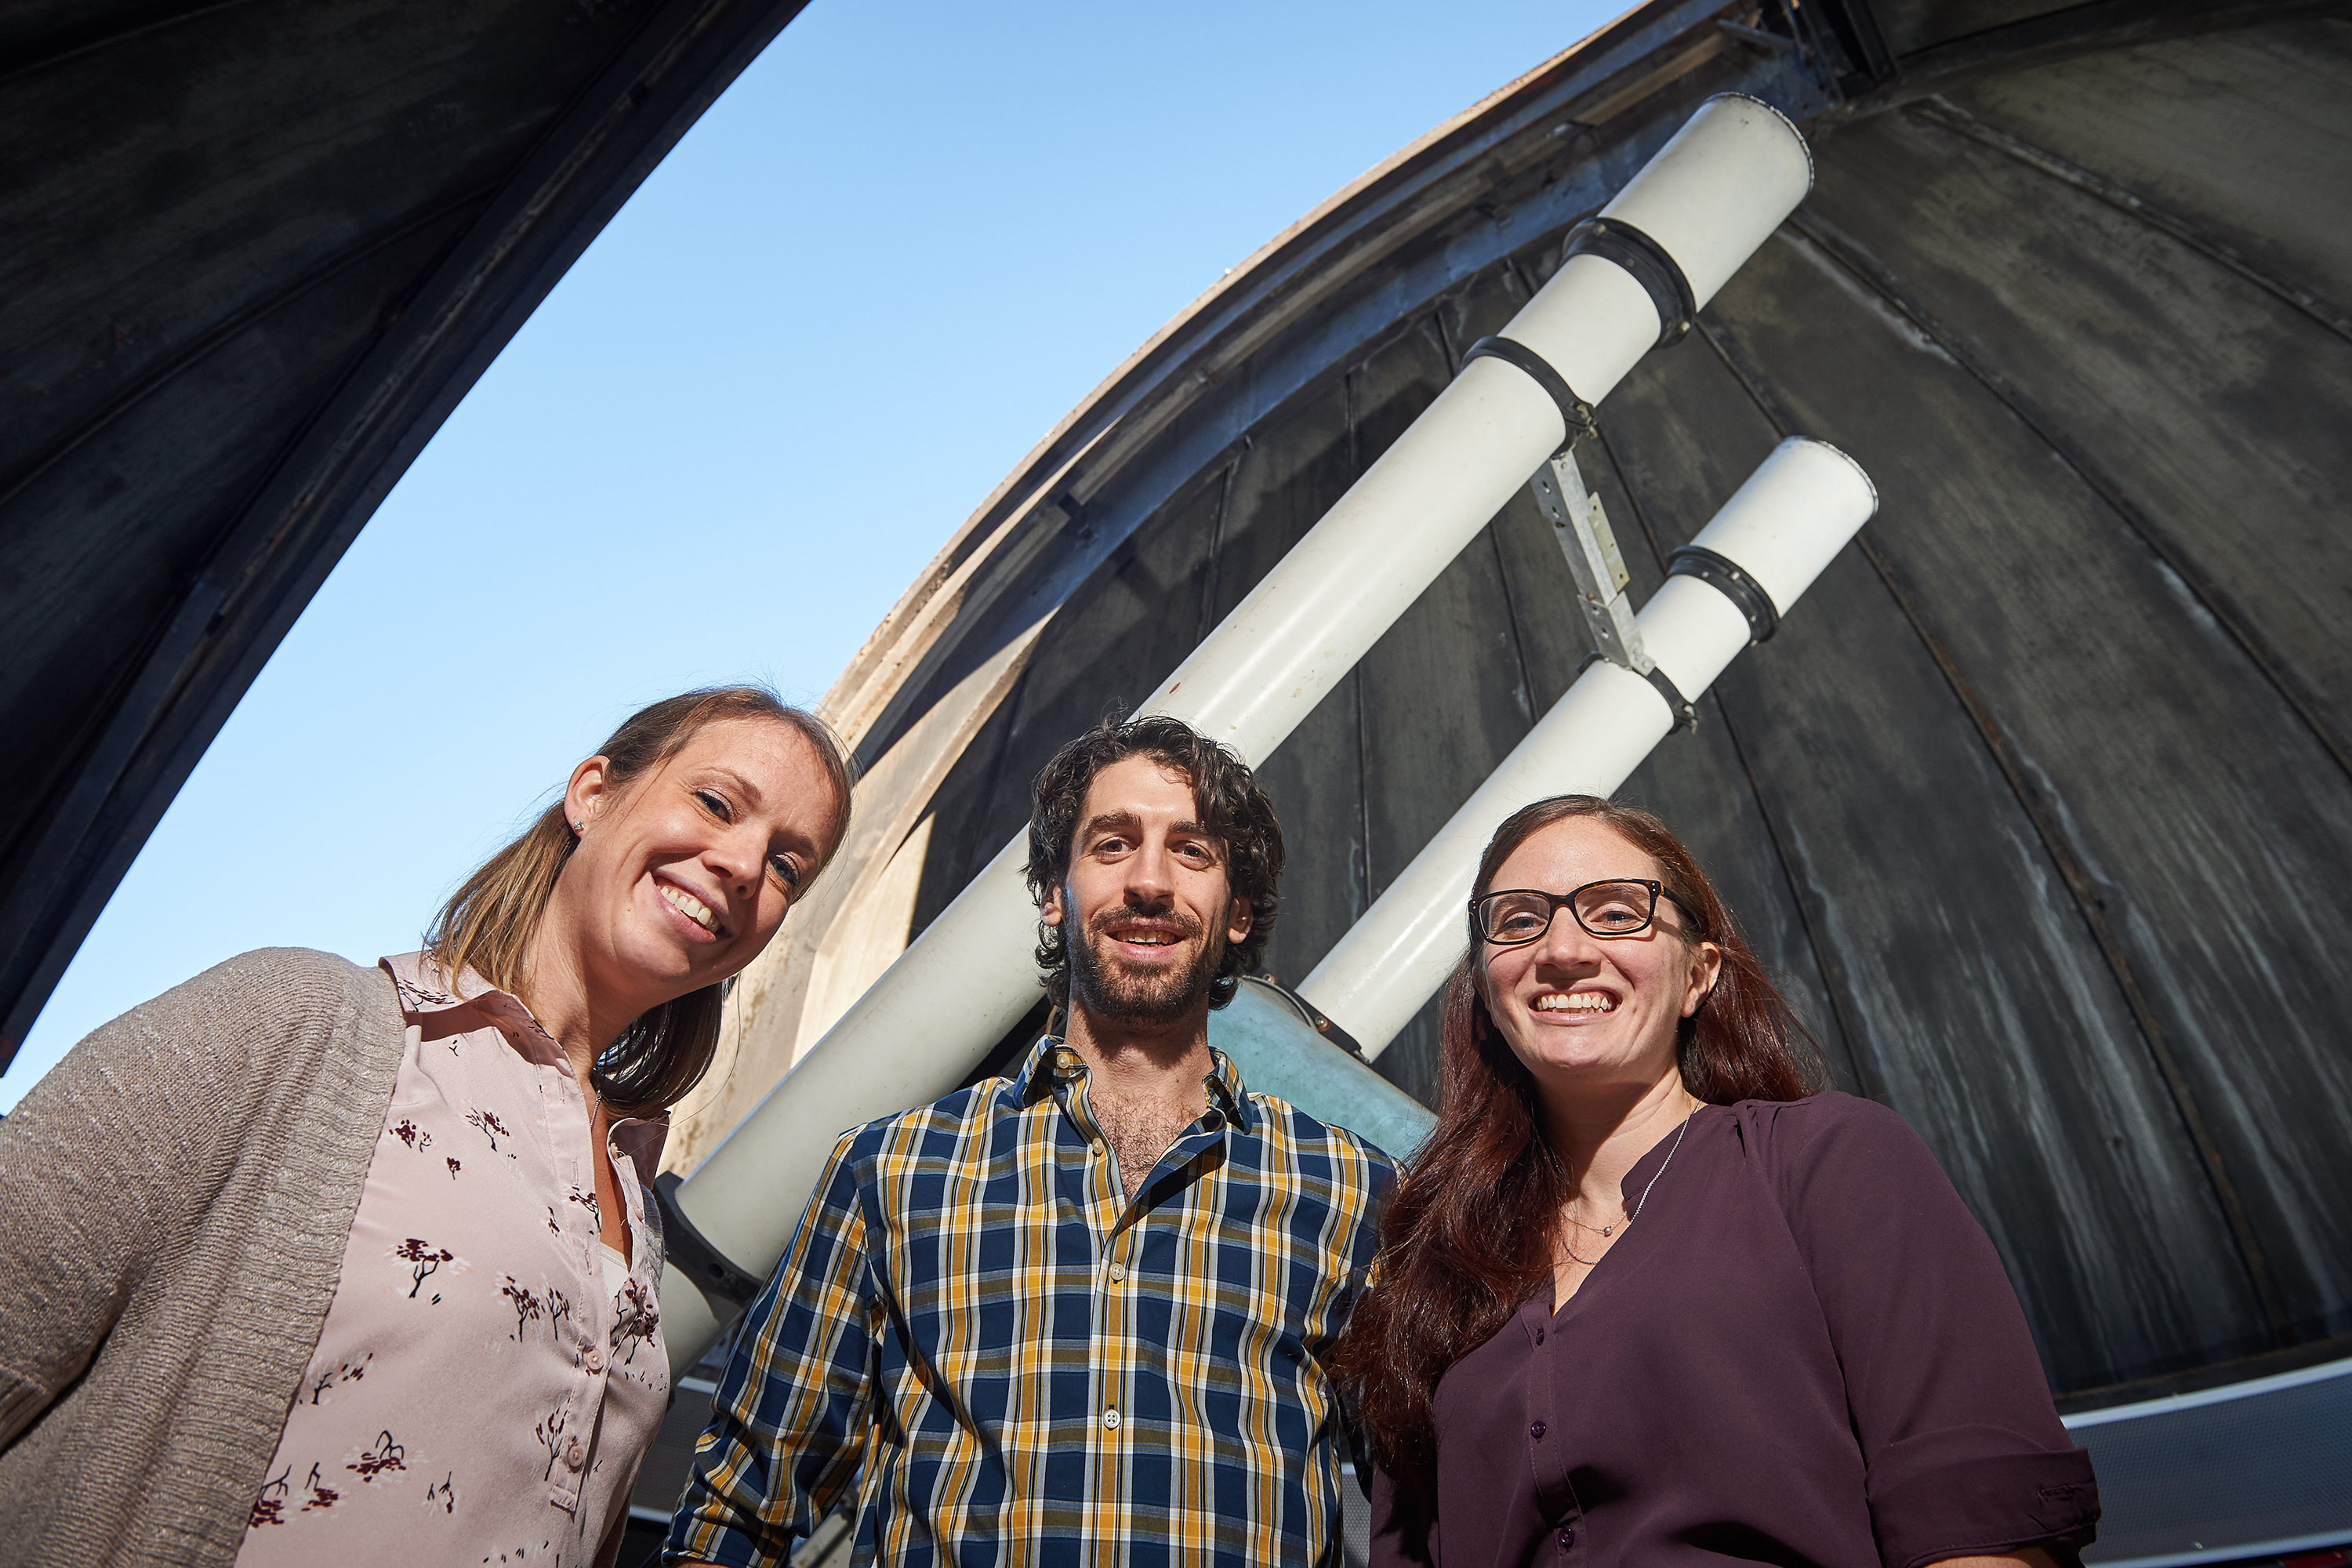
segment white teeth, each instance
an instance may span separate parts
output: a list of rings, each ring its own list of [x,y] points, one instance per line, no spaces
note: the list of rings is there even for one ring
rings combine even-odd
[[[714,935],[718,933],[718,917],[706,904],[690,893],[671,884],[657,884],[662,896],[690,919]]]
[[[1616,1002],[1604,993],[1589,993],[1549,994],[1538,998],[1534,1005],[1537,1010],[1552,1011],[1608,1012],[1615,1010]]]

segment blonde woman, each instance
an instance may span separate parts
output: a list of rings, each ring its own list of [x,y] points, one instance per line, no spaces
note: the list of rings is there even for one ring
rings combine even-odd
[[[651,1184],[672,1106],[710,1064],[725,984],[759,952],[842,841],[851,807],[848,769],[823,724],[761,690],[731,687],[685,694],[638,712],[572,773],[561,799],[459,888],[428,931],[426,949],[364,969],[318,952],[272,949],[230,961],[99,1030],[76,1047],[0,1128],[0,1563],[609,1563],[617,1551],[631,1483],[668,1398],[656,1295],[663,1252]]]

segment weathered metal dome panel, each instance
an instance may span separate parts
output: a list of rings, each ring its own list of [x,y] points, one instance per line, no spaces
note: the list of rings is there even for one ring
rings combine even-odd
[[[1742,659],[1623,791],[1683,831],[1817,1028],[1843,1083],[1901,1109],[1930,1141],[2009,1262],[2057,1389],[2080,1398],[2263,1353],[2340,1353],[2352,1328],[2352,1071],[2340,1021],[2352,1008],[2339,932],[2352,926],[2352,758],[2347,728],[2352,375],[2352,196],[2341,180],[2352,28],[2340,21],[2011,5],[1911,5],[1846,6],[1801,49],[1748,46],[1705,5],[1652,5],[1480,106],[1286,235],[1139,354],[1006,483],[886,625],[828,700],[880,780],[840,888],[749,984],[734,1076],[678,1144],[689,1163],[1025,820],[1029,777],[1077,729],[1142,700],[1339,497],[1557,265],[1561,240],[1708,90],[1753,90],[1809,119],[1820,170],[1815,195],[1706,310],[1690,341],[1648,359],[1604,405],[1581,461],[1625,543],[1638,595],[1784,433],[1832,440],[1877,479],[1883,511],[1768,645]],[[1301,978],[1569,685],[1587,648],[1552,531],[1525,498],[1511,504],[1263,768],[1293,850],[1270,968]],[[1381,1058],[1381,1070],[1418,1096],[1433,1092],[1433,1009]],[[1839,104],[1832,47],[1850,65],[1883,47],[1904,70]],[[829,919],[883,934],[818,953]]]

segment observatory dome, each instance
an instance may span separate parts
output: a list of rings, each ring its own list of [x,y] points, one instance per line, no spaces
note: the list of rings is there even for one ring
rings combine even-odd
[[[1712,93],[1751,93],[1802,124],[1819,165],[1813,194],[1671,347],[1652,353],[1608,399],[1576,457],[1622,542],[1637,596],[1783,436],[1813,435],[1853,455],[1878,482],[1882,511],[1768,643],[1742,658],[1622,791],[1685,835],[1826,1047],[1841,1086],[1895,1106],[1927,1139],[2008,1263],[2055,1389],[2081,1405],[2342,1356],[2352,1344],[2352,26],[2293,8],[1876,2],[1867,6],[1645,5],[1399,153],[1262,248],[1120,367],[1001,486],[909,590],[824,701],[866,768],[851,856],[748,979],[730,1084],[673,1146],[689,1169],[1025,821],[1032,774],[1075,731],[1148,697],[1559,267],[1563,241]],[[1303,977],[1567,688],[1590,649],[1553,531],[1526,495],[1506,508],[1262,768],[1291,846],[1272,972]],[[1433,1095],[1434,1005],[1378,1061],[1405,1092]]]

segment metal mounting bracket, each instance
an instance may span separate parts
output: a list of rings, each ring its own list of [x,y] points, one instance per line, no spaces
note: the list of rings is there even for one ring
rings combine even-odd
[[[1654,669],[1654,662],[1644,651],[1626,587],[1629,577],[1600,500],[1588,492],[1571,452],[1552,457],[1533,477],[1531,484],[1539,510],[1551,524],[1578,586],[1578,604],[1601,657],[1645,678]]]

